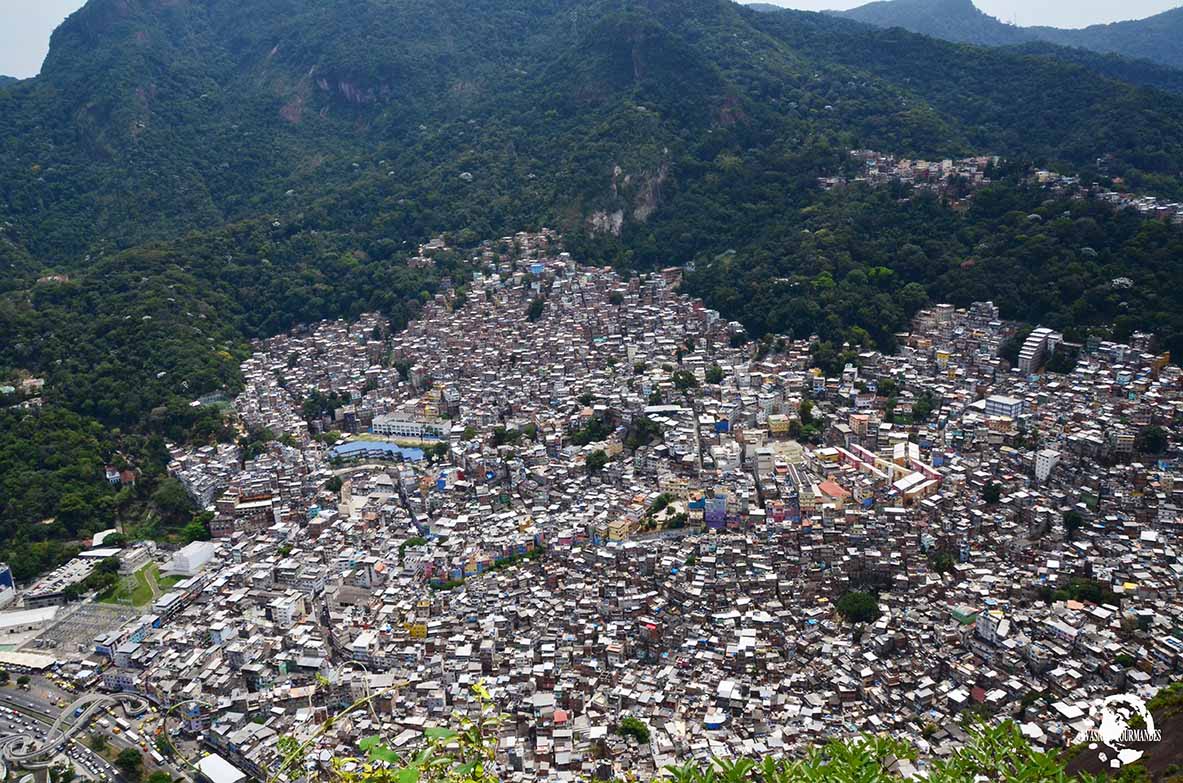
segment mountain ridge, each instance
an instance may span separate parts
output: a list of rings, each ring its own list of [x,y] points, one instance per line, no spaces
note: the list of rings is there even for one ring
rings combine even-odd
[[[1026,179],[1036,165],[1174,198],[1183,197],[1183,98],[1096,75],[1078,64],[1012,51],[965,46],[819,14],[759,13],[724,0],[91,0],[55,32],[42,74],[0,89],[0,382],[40,377],[47,433],[17,436],[0,480],[18,502],[0,509],[0,532],[25,542],[0,554],[41,564],[58,555],[29,547],[110,527],[110,509],[72,513],[61,484],[23,464],[35,439],[87,429],[113,441],[77,472],[99,492],[108,490],[101,467],[115,449],[145,470],[136,492],[149,493],[169,461],[164,443],[215,441],[225,429],[216,410],[190,404],[206,392],[235,393],[250,342],[310,322],[380,312],[398,329],[443,288],[463,287],[472,269],[463,252],[486,240],[544,226],[560,229],[574,259],[628,271],[692,263],[686,289],[758,338],[771,333],[817,338],[836,357],[844,343],[890,350],[916,310],[929,301],[996,300],[1005,316],[1066,330],[1152,328],[1183,354],[1180,231],[1095,202],[1052,196]],[[854,148],[928,160],[998,155],[993,184],[958,205],[904,186],[824,191],[818,178],[859,174]],[[426,265],[407,263],[419,243],[443,234],[455,250]],[[1136,282],[1117,294],[1110,281],[1125,276]]]
[[[400,249],[443,232],[474,240],[539,225],[559,226],[587,258],[639,267],[684,263],[760,239],[789,214],[808,205],[818,178],[845,166],[845,151],[863,146],[917,158],[985,154],[1086,168],[1101,157],[1133,187],[1183,193],[1183,100],[1095,77],[1082,67],[1004,51],[976,50],[817,14],[761,14],[724,0],[326,0],[91,0],[55,32],[43,74],[0,91],[0,260],[11,270],[0,290],[13,292],[0,324],[21,336],[0,353],[0,365],[36,369],[95,339],[72,333],[51,350],[41,329],[60,334],[67,326],[47,314],[76,290],[107,303],[106,280],[134,269],[148,286],[196,267],[199,247],[219,248],[201,257],[205,278],[226,282],[191,312],[235,312],[232,333],[261,337],[301,320],[333,316],[353,306],[310,268],[341,263],[315,254],[329,251],[360,259],[355,270],[369,281],[391,274]],[[79,383],[60,384],[86,413],[126,422],[141,403],[113,403]],[[177,371],[145,379],[137,396],[154,401],[197,390]],[[203,392],[223,371],[194,345]],[[140,316],[184,330],[163,298]],[[245,307],[236,298],[252,288],[252,274],[274,293]],[[37,284],[39,276],[72,275],[58,293]],[[874,338],[889,341],[897,323],[870,324]]]
[[[1038,41],[1150,61],[1175,68],[1183,67],[1183,6],[1142,19],[1099,24],[1077,29],[1068,29],[1045,26],[1019,27],[1002,22],[977,8],[971,0],[877,0],[862,6],[832,14],[881,27],[897,27],[954,42],[993,46],[1010,46]]]

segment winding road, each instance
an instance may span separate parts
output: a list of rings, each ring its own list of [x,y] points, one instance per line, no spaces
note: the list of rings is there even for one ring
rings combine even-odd
[[[30,733],[18,733],[0,737],[0,757],[6,762],[29,768],[49,765],[56,754],[75,736],[85,728],[96,714],[111,706],[121,705],[128,716],[132,718],[148,709],[148,702],[140,696],[128,694],[86,694],[65,707],[42,738]]]

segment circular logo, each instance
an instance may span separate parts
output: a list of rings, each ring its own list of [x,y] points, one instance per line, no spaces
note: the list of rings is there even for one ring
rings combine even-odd
[[[1143,700],[1131,694],[1119,694],[1107,698],[1095,705],[1092,716],[1094,727],[1085,733],[1089,749],[1097,752],[1097,758],[1111,768],[1116,769],[1135,762],[1143,756],[1143,751],[1130,747],[1132,744],[1159,741],[1161,734],[1155,727],[1153,717]]]

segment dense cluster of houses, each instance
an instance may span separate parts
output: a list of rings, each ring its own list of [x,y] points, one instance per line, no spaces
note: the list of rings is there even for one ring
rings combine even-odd
[[[1022,370],[998,355],[1015,331],[989,302],[925,309],[895,356],[866,350],[833,378],[813,367],[809,339],[748,343],[740,326],[678,292],[676,270],[621,279],[612,270],[581,267],[544,231],[485,245],[471,260],[469,278],[446,287],[406,329],[392,335],[380,317],[319,324],[263,342],[244,368],[247,384],[233,408],[259,445],[173,449],[173,471],[213,514],[213,540],[197,553],[166,605],[103,636],[93,655],[104,661],[103,685],[180,706],[182,727],[246,774],[266,780],[279,764],[279,738],[311,739],[308,765],[355,753],[357,739],[379,733],[403,753],[423,742],[423,729],[479,708],[471,687],[482,681],[507,719],[496,729],[496,759],[505,780],[556,780],[650,773],[679,760],[789,752],[830,737],[878,730],[913,739],[921,750],[916,772],[964,739],[965,716],[1012,716],[1037,746],[1060,747],[1080,734],[1095,699],[1114,692],[1146,694],[1179,674],[1183,653],[1178,540],[1182,488],[1174,462],[1148,455],[1175,440],[1183,398],[1183,373],[1155,350],[1153,334],[1071,347],[1049,337]],[[852,618],[837,609],[854,592],[878,597],[871,617]],[[1080,351],[1074,370],[1060,375],[1042,369],[1056,350]],[[618,731],[625,716],[648,726],[647,742]]]

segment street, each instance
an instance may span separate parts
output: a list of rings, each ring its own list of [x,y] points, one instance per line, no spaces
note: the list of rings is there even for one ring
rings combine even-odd
[[[30,690],[0,689],[0,735],[27,733],[43,737],[62,711],[58,704],[62,702],[69,704],[76,696],[62,692],[39,678],[34,678]],[[117,733],[100,725],[97,718],[70,740],[67,746],[67,754],[85,774],[95,780],[128,783],[118,770],[99,754],[89,748],[83,741],[90,734],[102,734],[107,742],[118,750],[131,748],[143,753],[145,776],[158,767],[175,779],[190,777],[169,763],[155,764],[150,756],[150,734],[145,731],[143,744],[138,744],[121,732]],[[159,717],[149,713],[141,721],[149,721]]]

